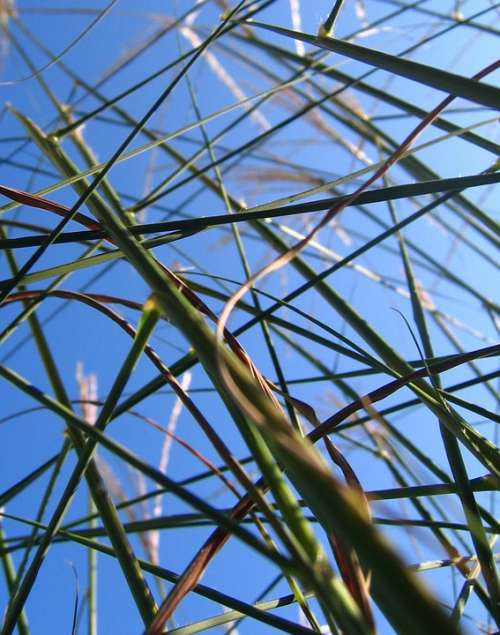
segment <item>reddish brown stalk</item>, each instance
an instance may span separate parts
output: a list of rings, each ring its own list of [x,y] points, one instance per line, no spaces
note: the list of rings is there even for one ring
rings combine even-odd
[[[367,403],[372,404],[385,398],[418,379],[441,373],[478,358],[489,356],[496,356],[500,354],[500,345],[492,345],[492,346],[453,356],[452,358],[424,367],[409,374],[392,381],[360,397],[346,406],[324,421],[309,434],[310,441],[314,442],[328,434],[338,425],[350,416],[359,410],[365,408]]]
[[[234,486],[219,468],[192,445],[176,433],[171,432],[154,419],[135,410],[126,411],[131,415],[144,422],[161,433],[170,437],[203,464],[218,477],[227,488],[234,493],[236,497],[240,497],[240,495]],[[97,406],[102,406],[103,402],[98,400],[80,400],[75,401],[75,403],[85,403]]]
[[[332,532],[328,532],[328,539],[342,578],[345,584],[359,608],[368,627],[371,633],[376,634],[376,628],[370,604],[369,589],[369,573],[365,576],[360,564],[355,550],[349,546]]]
[[[342,578],[348,589],[361,611],[366,622],[372,633],[376,633],[375,621],[370,607],[369,588],[370,571],[364,573],[355,550],[332,532],[328,532],[328,538]],[[360,501],[364,502],[366,518],[371,519],[371,513],[367,497],[361,484],[350,464],[340,451],[328,437],[324,437],[325,446],[332,461],[341,469],[347,485],[358,492],[360,496]]]
[[[134,410],[129,410],[128,413],[143,421],[160,432],[170,437],[203,464],[220,479],[224,486],[238,498],[240,497],[238,490],[218,467],[193,446],[177,434],[170,431],[153,419]]]
[[[163,604],[155,619],[146,632],[146,635],[158,635],[162,632],[165,621],[169,619],[175,609],[182,600],[197,584],[212,559],[231,537],[225,528],[217,527],[197,552],[176,583],[168,597],[168,601]],[[235,521],[241,521],[251,512],[255,504],[248,494],[245,494],[231,511],[228,516]],[[263,493],[268,489],[261,477],[255,486]]]
[[[27,206],[46,210],[54,213],[65,218],[70,210],[68,207],[37,195],[31,194],[22,190],[11,188],[4,185],[0,185],[0,193],[10,199]],[[73,219],[91,230],[101,230],[100,223],[81,213],[76,213]]]

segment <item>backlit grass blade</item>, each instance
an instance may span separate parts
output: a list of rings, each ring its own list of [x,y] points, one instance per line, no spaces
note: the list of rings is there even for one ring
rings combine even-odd
[[[295,601],[293,595],[276,601],[258,603],[254,605],[250,604],[203,584],[199,584],[193,589],[194,593],[227,607],[238,612],[238,615],[250,617],[262,623],[267,624],[282,631],[296,635],[311,635],[314,631],[269,612],[269,609],[290,605]],[[111,557],[116,557],[112,548],[104,544],[69,531],[60,530],[59,534],[64,537],[88,548]],[[147,561],[139,560],[142,569],[168,582],[175,583],[179,577],[177,573],[160,566],[154,565]],[[42,529],[46,529],[45,525],[8,514],[4,516],[29,525],[33,524]]]
[[[88,441],[85,447],[80,448],[79,461],[68,482],[35,556],[20,586],[10,603],[3,624],[4,633],[10,633],[14,627],[21,609],[29,594],[52,538],[60,525],[64,514],[70,503],[80,479],[90,464],[92,471],[96,469],[91,460],[95,444]],[[151,620],[155,609],[154,601],[149,590],[138,569],[133,553],[123,532],[116,512],[110,501],[104,506],[101,499],[107,496],[105,492],[95,490],[96,503],[103,515],[111,541],[117,553],[137,605],[145,624]],[[158,319],[158,314],[153,303],[145,305],[144,318],[138,329],[136,340],[119,373],[95,425],[100,430],[104,428],[115,405]],[[91,471],[90,484],[92,484],[93,472]]]
[[[187,233],[221,225],[225,226],[250,220],[259,220],[265,218],[285,217],[293,215],[326,210],[347,200],[347,196],[333,197],[275,208],[268,205],[263,209],[240,211],[236,214],[218,214],[190,219],[133,225],[128,230],[134,235],[145,235],[153,233],[179,231],[179,238]],[[438,193],[497,183],[500,181],[500,172],[461,177],[381,188],[362,193],[353,205],[363,205],[413,196]],[[102,238],[106,237],[102,230],[96,229],[86,231],[61,233],[53,242],[57,244]],[[0,240],[0,248],[14,248],[36,246],[43,242],[44,237],[33,236]],[[32,194],[18,200],[34,207],[51,204],[45,200],[41,201]],[[0,185],[0,193],[11,198],[17,197],[16,193]]]
[[[297,39],[320,48],[326,49],[354,59],[448,93],[497,110],[500,103],[500,90],[494,86],[481,81],[477,81],[433,67],[364,47],[348,42],[328,37],[310,35],[289,30],[273,25],[265,24],[252,20],[251,25],[272,31],[290,38]]]
[[[50,467],[54,464],[58,457],[58,454],[49,459],[21,480],[0,494],[0,506],[4,506],[10,499],[14,497],[26,488],[40,476]]]

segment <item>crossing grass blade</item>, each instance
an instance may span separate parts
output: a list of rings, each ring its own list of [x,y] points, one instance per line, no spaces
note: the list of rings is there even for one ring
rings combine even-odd
[[[458,97],[462,97],[468,100],[496,110],[500,101],[500,89],[492,85],[477,81],[426,65],[340,40],[320,35],[316,36],[300,33],[272,25],[264,24],[253,20],[251,25],[270,30],[290,38],[296,39],[365,63]]]

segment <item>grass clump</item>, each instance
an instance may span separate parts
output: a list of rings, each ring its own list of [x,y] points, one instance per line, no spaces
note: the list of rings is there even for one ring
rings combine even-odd
[[[4,73],[0,239],[3,269],[0,285],[3,477],[1,489],[0,546],[3,568],[3,634],[51,631],[191,634],[218,627],[226,632],[353,633],[494,633],[500,628],[500,585],[497,570],[495,496],[499,484],[497,335],[498,305],[495,300],[498,236],[493,193],[498,180],[498,60],[493,59],[498,7],[490,2],[239,0],[140,4],[114,0],[97,9],[0,4]]]

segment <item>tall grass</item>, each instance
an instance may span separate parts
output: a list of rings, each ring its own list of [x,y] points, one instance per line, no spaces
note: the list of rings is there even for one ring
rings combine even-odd
[[[225,633],[495,633],[500,627],[500,585],[497,570],[495,496],[500,477],[498,395],[496,274],[499,237],[493,192],[499,178],[497,127],[499,61],[494,57],[500,4],[488,1],[260,0],[140,3],[114,1],[97,8],[0,3],[3,66],[2,155],[0,238],[3,270],[1,284],[2,471],[0,530],[4,606],[2,634],[36,632],[190,634],[216,628]]]

